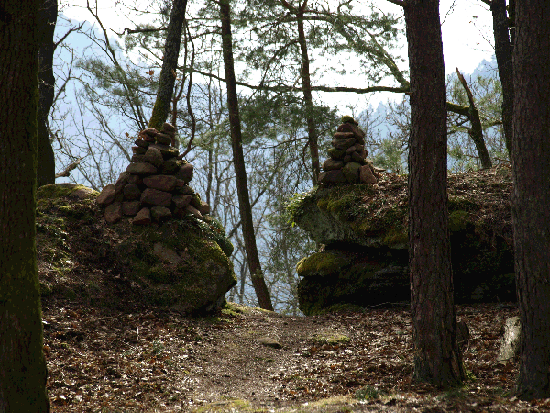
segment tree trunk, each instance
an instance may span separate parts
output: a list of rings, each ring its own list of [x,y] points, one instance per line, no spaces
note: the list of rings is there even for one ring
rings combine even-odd
[[[404,8],[411,78],[411,131],[409,157],[409,182],[410,226],[409,231],[411,283],[412,294],[411,298],[414,351],[414,376],[416,380],[440,386],[448,386],[461,383],[464,378],[462,359],[456,341],[456,322],[454,305],[448,222],[446,187],[447,174],[446,161],[446,130],[445,77],[442,41],[437,0],[409,0]]]
[[[53,57],[55,46],[53,39],[56,25],[58,10],[58,5],[57,0],[45,0],[41,9],[41,17],[39,20],[39,30],[41,43],[38,54],[39,64],[39,95],[38,118],[38,149],[37,182],[38,186],[55,183],[55,160],[53,150],[51,145],[48,119],[51,106],[53,104],[55,79],[53,73]]]
[[[303,95],[305,106],[305,112],[308,129],[308,145],[310,149],[312,168],[312,181],[313,185],[317,184],[320,171],[318,144],[318,140],[314,118],[314,108],[312,94],[309,60],[303,24],[303,12],[308,1],[304,1],[298,14],[297,19],[299,38],[299,42],[301,50],[301,75],[302,79]]]
[[[502,87],[502,93],[503,97],[502,106],[502,118],[506,147],[510,155],[511,153],[511,142],[513,130],[512,119],[514,95],[512,68],[512,45],[510,41],[509,26],[506,9],[506,0],[491,0],[491,8],[493,20],[493,30],[495,42],[495,53],[499,70],[499,75]]]
[[[35,215],[36,200],[37,124],[38,100],[38,59],[37,16],[41,0],[26,1],[10,0],[0,4],[0,97],[0,198],[0,412],[49,412],[49,404],[46,391],[47,370],[43,351],[43,341],[37,266]]]
[[[483,136],[483,131],[477,107],[476,107],[473,95],[463,75],[456,68],[457,75],[467,94],[469,103],[468,113],[468,117],[471,126],[468,130],[468,134],[474,143],[476,147],[481,164],[482,169],[488,169],[492,167],[492,163]]]
[[[175,82],[178,59],[181,45],[182,27],[185,20],[185,15],[187,0],[173,0],[170,17],[164,49],[163,63],[159,77],[159,86],[156,100],[148,126],[159,130],[168,117],[170,112],[170,106]]]
[[[259,306],[264,309],[273,310],[268,289],[265,282],[259,260],[251,208],[248,193],[247,175],[242,144],[241,129],[236,88],[236,78],[234,68],[229,0],[220,0],[220,15],[222,26],[222,44],[225,67],[225,75],[227,87],[227,102],[229,114],[234,165],[236,176],[236,183],[244,242],[251,278],[258,300]]]
[[[515,267],[523,337],[520,355],[520,365],[517,392],[522,399],[546,398],[550,396],[550,228],[550,20],[550,4],[547,0],[527,1],[516,0],[516,39],[513,52],[514,107],[513,116],[512,162],[513,178],[512,217],[514,233]]]

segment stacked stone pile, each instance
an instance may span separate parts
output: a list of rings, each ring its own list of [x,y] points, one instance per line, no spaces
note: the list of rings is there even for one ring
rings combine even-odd
[[[175,139],[175,128],[166,122],[159,131],[153,127],[140,131],[133,147],[133,157],[125,172],[121,174],[115,184],[106,185],[96,201],[100,206],[105,208],[104,215],[107,222],[114,223],[126,216],[131,218],[133,225],[146,225],[152,222],[162,222],[172,217],[181,218],[186,215],[192,214],[201,219],[210,212],[210,207],[202,201],[189,185],[193,175],[193,165],[179,158],[179,151],[170,145]]]
[[[365,133],[358,127],[358,123],[352,117],[346,116],[342,118],[342,124],[338,127],[333,139],[332,144],[333,148],[329,149],[328,153],[330,157],[323,164],[323,172],[319,176],[318,180],[321,185],[328,186],[338,184],[374,184],[378,182],[378,172],[373,166],[371,162],[366,160],[368,153],[365,147]]]

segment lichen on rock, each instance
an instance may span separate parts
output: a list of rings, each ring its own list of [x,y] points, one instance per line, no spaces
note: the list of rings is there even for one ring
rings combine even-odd
[[[320,251],[300,261],[297,267],[301,280],[298,289],[300,307],[306,315],[322,313],[331,307],[345,304],[367,306],[387,302],[391,303],[409,299],[408,287],[408,210],[407,177],[395,174],[381,173],[378,185],[342,185],[317,188],[303,195],[296,195],[288,208],[292,222],[307,232],[321,247]],[[482,302],[515,300],[513,253],[510,208],[511,175],[508,167],[499,168],[449,176],[448,185],[449,226],[456,302]]]
[[[232,244],[225,237],[223,226],[211,216],[199,220],[190,215],[144,226],[133,225],[130,217],[120,219],[113,223],[106,223],[103,217],[105,212],[98,207],[96,200],[98,193],[81,185],[62,184],[39,187],[37,216],[39,275],[42,292],[46,294],[63,293],[93,295],[94,284],[103,283],[112,283],[120,288],[123,284],[128,296],[133,295],[143,303],[174,309],[184,313],[201,313],[220,309],[225,301],[225,293],[237,282],[229,256],[232,251]]]

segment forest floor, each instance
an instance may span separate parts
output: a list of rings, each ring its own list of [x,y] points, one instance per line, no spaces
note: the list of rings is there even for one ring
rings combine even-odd
[[[130,306],[127,310],[88,307],[85,303],[51,298],[43,302],[45,349],[49,371],[48,387],[53,412],[344,412],[529,412],[550,411],[550,399],[522,402],[513,396],[513,386],[517,371],[517,363],[497,363],[496,357],[504,319],[518,314],[515,305],[488,304],[457,307],[457,316],[469,325],[471,338],[464,357],[469,379],[462,387],[444,390],[411,381],[412,358],[410,314],[407,307],[369,309],[356,313],[342,313],[311,317],[292,317],[231,304],[219,314],[205,318],[190,318],[166,311],[141,309],[137,311]]]

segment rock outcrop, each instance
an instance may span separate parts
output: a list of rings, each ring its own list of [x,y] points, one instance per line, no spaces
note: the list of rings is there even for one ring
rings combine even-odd
[[[203,313],[219,309],[225,303],[225,294],[237,281],[229,258],[234,247],[224,235],[224,228],[214,219],[206,215],[199,219],[194,213],[167,220],[155,218],[155,209],[151,208],[152,225],[135,225],[135,220],[141,217],[139,210],[135,218],[123,219],[110,223],[102,218],[107,211],[97,207],[98,193],[81,185],[62,184],[41,186],[38,190],[37,229],[38,262],[41,293],[45,297],[58,294],[66,298],[81,294],[92,304],[98,302],[103,306],[115,306],[125,308],[131,305],[153,305],[185,313]],[[119,208],[127,208],[122,202]],[[105,291],[109,291],[110,296],[105,296]]]
[[[300,196],[289,207],[296,225],[305,230],[322,247],[318,252],[300,261],[296,267],[301,280],[298,287],[300,309],[307,315],[317,314],[344,305],[365,307],[387,303],[405,302],[410,299],[408,260],[408,216],[407,177],[395,174],[381,173],[378,183],[373,185],[336,185],[318,188]],[[456,302],[514,301],[515,297],[514,273],[510,205],[511,175],[508,166],[488,170],[448,176],[449,223]]]

